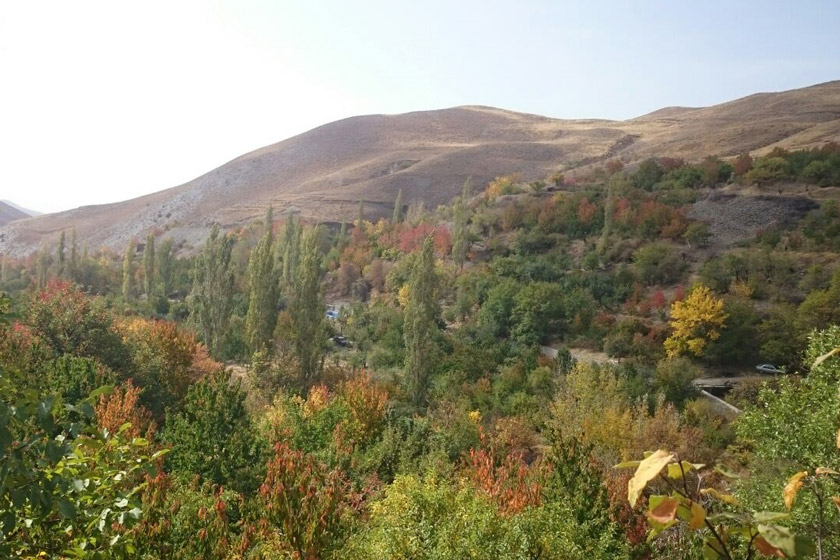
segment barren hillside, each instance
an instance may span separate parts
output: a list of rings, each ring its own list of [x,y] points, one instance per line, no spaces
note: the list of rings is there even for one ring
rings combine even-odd
[[[14,221],[29,217],[29,215],[15,207],[0,200],[0,226],[3,226],[13,221]]]
[[[80,241],[87,241],[91,247],[106,246],[119,249],[132,237],[139,237],[154,228],[167,229],[174,237],[198,244],[213,221],[230,227],[259,217],[270,202],[280,212],[300,212],[304,218],[329,221],[354,218],[359,200],[363,200],[370,218],[389,215],[398,190],[403,189],[404,201],[421,200],[432,206],[452,199],[468,176],[480,187],[496,176],[518,171],[525,180],[543,178],[562,166],[572,168],[619,156],[629,164],[652,155],[696,159],[714,153],[727,157],[744,151],[763,152],[775,146],[798,148],[840,139],[840,81],[779,93],[763,93],[708,108],[667,108],[628,121],[563,120],[474,106],[392,115],[359,116],[331,123],[240,157],[184,185],[120,203],[86,207],[0,226],[0,252],[23,256],[56,239],[61,231],[76,228]]]

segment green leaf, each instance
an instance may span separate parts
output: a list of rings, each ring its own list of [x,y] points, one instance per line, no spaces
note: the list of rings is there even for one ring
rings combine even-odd
[[[727,521],[734,522],[740,524],[744,524],[749,523],[749,519],[743,514],[728,512],[720,512],[708,516],[709,521],[717,525],[720,522]]]
[[[13,507],[18,509],[22,507],[26,499],[26,490],[23,488],[17,488],[12,490],[11,491],[11,500]]]
[[[680,479],[683,477],[683,473],[687,474],[693,470],[698,470],[704,466],[703,464],[694,464],[686,461],[682,461],[679,463],[668,464],[668,477],[672,479]]]
[[[92,405],[88,402],[82,402],[76,407],[77,411],[81,412],[86,418],[91,419],[95,416],[95,411]]]
[[[98,398],[103,395],[110,395],[114,389],[114,385],[103,385],[91,392],[88,398],[91,400],[99,399]]]
[[[16,524],[16,515],[14,511],[7,511],[0,516],[0,520],[2,520],[2,530],[5,535],[9,535],[13,531]]]
[[[127,498],[123,498],[115,502],[115,506],[119,508],[125,508],[129,503],[129,502]]]
[[[721,544],[712,537],[707,537],[704,543],[702,551],[703,556],[704,560],[717,560],[723,557],[719,551],[721,548]]]
[[[782,512],[774,512],[763,511],[759,512],[755,512],[751,515],[756,522],[766,524],[772,523],[789,518],[790,514]]]
[[[13,438],[9,430],[4,425],[0,427],[0,453],[5,453],[7,448],[12,444]]]
[[[758,524],[758,530],[761,535],[770,545],[779,549],[789,558],[795,558],[801,556],[805,556],[815,553],[815,548],[810,541],[800,536],[794,535],[789,528],[776,525],[770,525]]]
[[[614,469],[632,468],[636,468],[640,465],[641,461],[637,460],[633,460],[635,461],[626,461],[613,466]]]
[[[717,472],[727,478],[734,479],[738,479],[743,478],[727,467],[723,465],[717,465],[714,467],[714,471]]]
[[[154,453],[151,457],[151,459],[156,459],[165,455],[169,453],[172,450],[167,448],[168,449],[162,449]]]
[[[77,513],[76,506],[72,503],[64,499],[60,499],[57,505],[59,512],[64,518],[69,519],[74,519]]]
[[[45,450],[45,453],[49,461],[54,464],[61,460],[64,455],[63,445],[62,445],[52,440],[47,443]]]

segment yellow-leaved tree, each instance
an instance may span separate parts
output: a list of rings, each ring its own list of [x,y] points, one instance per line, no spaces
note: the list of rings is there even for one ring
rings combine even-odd
[[[704,286],[695,286],[685,300],[672,303],[670,322],[672,333],[664,342],[668,357],[674,357],[686,354],[701,356],[708,343],[719,338],[728,315],[724,312],[724,301],[713,294],[710,289]]]

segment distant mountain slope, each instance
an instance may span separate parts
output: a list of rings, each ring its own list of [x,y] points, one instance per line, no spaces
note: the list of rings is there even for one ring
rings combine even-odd
[[[30,215],[17,207],[16,206],[5,201],[0,201],[0,226],[4,226],[10,222],[30,217]]]
[[[0,200],[0,203],[4,203],[24,213],[29,216],[37,216],[42,215],[42,212],[32,210],[24,207],[17,204],[12,201],[3,199],[5,200]]]
[[[105,246],[120,250],[131,237],[139,237],[154,228],[167,228],[172,236],[199,245],[213,221],[229,228],[261,216],[267,204],[273,204],[278,212],[300,212],[304,218],[327,221],[355,218],[359,199],[364,201],[370,219],[389,215],[398,190],[402,189],[404,201],[421,200],[432,206],[451,200],[469,175],[477,189],[496,176],[518,171],[526,181],[545,177],[562,166],[574,168],[618,157],[631,163],[653,155],[698,159],[713,152],[726,157],[745,151],[762,152],[774,146],[804,147],[840,139],[840,81],[779,93],[765,93],[706,108],[669,107],[628,121],[588,120],[564,120],[475,106],[393,115],[367,115],[337,121],[242,156],[184,185],[119,203],[85,207],[6,225],[0,229],[0,252],[20,255],[36,250],[41,243],[53,243],[61,231],[76,228],[80,240],[87,240],[91,248]]]

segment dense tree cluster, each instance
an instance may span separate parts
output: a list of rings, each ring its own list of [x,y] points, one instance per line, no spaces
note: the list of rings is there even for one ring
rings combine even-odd
[[[690,163],[657,157],[633,166],[616,159],[574,177],[567,171],[527,184],[515,175],[496,178],[476,197],[468,180],[453,203],[431,211],[398,195],[390,220],[372,221],[362,202],[353,224],[316,224],[268,209],[265,218],[231,232],[214,225],[203,247],[188,247],[157,229],[119,254],[78,248],[75,233],[58,236],[56,246],[23,260],[3,259],[0,287],[14,296],[0,301],[0,555],[41,558],[480,558],[507,559],[835,557],[840,551],[837,523],[840,350],[840,287],[838,209],[831,197],[795,222],[780,224],[734,246],[719,243],[708,224],[690,219],[687,205],[719,188],[735,190],[789,181],[836,186],[837,146]],[[741,383],[725,398],[743,410],[738,414],[701,395],[694,380],[750,370],[768,360],[790,373]]]

